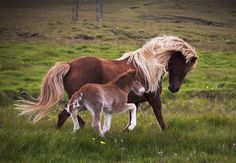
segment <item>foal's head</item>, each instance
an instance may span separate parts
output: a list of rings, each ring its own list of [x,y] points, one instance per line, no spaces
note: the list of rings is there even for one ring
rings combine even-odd
[[[145,88],[142,85],[140,79],[137,74],[135,70],[128,70],[127,72],[123,73],[116,78],[113,82],[115,84],[122,89],[127,90],[129,92],[131,89],[136,95],[140,96],[145,92]]]
[[[192,57],[187,63],[185,57],[183,56],[181,52],[176,52],[176,53],[172,55],[170,59],[168,64],[169,80],[169,85],[168,89],[172,92],[178,92],[187,73],[193,68],[197,61],[197,57]]]

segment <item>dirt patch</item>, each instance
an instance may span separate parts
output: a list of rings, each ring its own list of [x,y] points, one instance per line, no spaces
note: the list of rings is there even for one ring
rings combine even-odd
[[[129,9],[137,9],[139,7],[135,6],[131,6],[133,7],[129,7]]]
[[[77,35],[73,36],[73,39],[77,39],[86,40],[94,40],[97,38],[95,36],[84,34],[75,34]]]
[[[110,32],[114,34],[115,35],[120,35],[130,39],[141,40],[143,40],[151,38],[156,36],[156,35],[154,32],[153,34],[145,32],[146,31],[140,30],[136,30],[138,31],[133,30],[129,30],[117,28],[113,28],[115,29],[110,29]]]

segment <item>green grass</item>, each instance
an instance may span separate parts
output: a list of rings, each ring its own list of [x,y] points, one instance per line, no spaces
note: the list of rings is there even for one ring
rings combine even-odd
[[[5,2],[0,7],[0,141],[0,162],[148,162],[236,162],[236,156],[236,58],[236,42],[234,1],[225,2],[220,0],[198,1],[159,1],[148,0],[144,1],[104,1],[104,20],[100,23],[95,22],[95,7],[92,1],[81,2],[80,22],[70,23],[71,9],[68,1],[56,1],[56,6],[53,0],[47,3],[40,1],[25,4],[21,2],[21,7],[17,7],[17,0],[10,5]],[[147,103],[142,104],[138,113],[138,123],[135,129],[128,133],[120,132],[129,119],[127,114],[113,116],[111,131],[103,138],[99,138],[91,126],[91,115],[87,112],[79,113],[86,120],[86,127],[75,134],[71,134],[72,123],[69,119],[60,131],[56,131],[57,114],[62,110],[62,104],[57,105],[54,111],[50,113],[48,117],[35,124],[28,121],[27,117],[20,117],[12,105],[19,96],[23,96],[20,92],[27,89],[34,97],[38,96],[42,78],[56,61],[68,61],[81,56],[95,56],[110,59],[117,58],[127,51],[138,49],[147,39],[161,34],[176,35],[184,38],[192,45],[196,47],[200,58],[196,69],[187,76],[179,92],[175,94],[170,93],[167,88],[168,84],[168,77],[164,78],[162,98],[164,118],[167,126],[167,132],[161,132],[157,124],[153,112]],[[35,37],[27,36],[33,32],[37,33]],[[106,143],[101,145],[100,140]]]
[[[168,128],[165,134],[161,132],[151,109],[147,104],[143,104],[138,114],[138,124],[134,131],[127,133],[120,133],[128,120],[127,114],[120,115],[114,117],[111,130],[104,139],[99,138],[90,126],[91,118],[88,112],[81,112],[87,123],[86,127],[75,134],[71,134],[72,124],[71,120],[68,121],[61,131],[57,132],[55,126],[58,114],[62,107],[59,105],[55,111],[49,115],[49,117],[34,125],[29,122],[27,118],[17,116],[17,111],[13,109],[12,102],[20,95],[19,91],[27,90],[35,96],[39,94],[40,83],[42,78],[50,67],[57,61],[69,61],[74,58],[83,55],[93,55],[106,58],[118,58],[123,52],[137,48],[137,46],[129,46],[123,45],[118,48],[112,44],[108,44],[60,46],[50,46],[43,44],[5,43],[0,46],[1,59],[5,61],[1,63],[1,83],[0,94],[2,106],[0,110],[0,133],[1,146],[0,155],[1,161],[13,161],[56,162],[61,161],[74,162],[81,161],[85,162],[90,161],[119,161],[123,162],[132,161],[136,162],[151,161],[194,161],[201,162],[222,161],[234,162],[236,158],[236,133],[234,132],[236,128],[235,77],[236,71],[234,63],[235,55],[231,52],[199,52],[200,60],[196,70],[187,76],[185,83],[182,87],[180,92],[176,94],[169,93],[167,89],[167,77],[164,81],[163,102],[163,108],[165,120]],[[107,144],[101,144],[100,141],[104,141]]]

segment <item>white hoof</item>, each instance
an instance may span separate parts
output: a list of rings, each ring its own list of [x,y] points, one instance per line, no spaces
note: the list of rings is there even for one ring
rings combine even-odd
[[[76,133],[80,128],[81,127],[76,127],[75,129],[74,127],[72,133]]]
[[[101,134],[100,132],[100,137],[103,138],[105,134],[103,131]]]
[[[71,131],[71,134],[73,134],[77,132],[79,130],[75,130]]]
[[[129,131],[133,130],[136,125],[137,124],[131,124],[128,128]]]

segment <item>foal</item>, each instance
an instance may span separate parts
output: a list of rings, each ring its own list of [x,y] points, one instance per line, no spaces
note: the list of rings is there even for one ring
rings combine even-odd
[[[76,132],[80,128],[77,117],[77,113],[83,109],[81,108],[86,108],[91,112],[93,121],[92,122],[92,127],[97,131],[102,138],[106,132],[109,131],[111,123],[112,116],[113,112],[115,114],[121,113],[127,111],[131,111],[131,122],[129,126],[128,125],[128,130],[132,130],[136,125],[136,108],[135,104],[131,103],[127,103],[128,99],[128,95],[131,90],[136,94],[140,96],[145,92],[144,88],[141,84],[134,70],[130,70],[120,75],[114,80],[106,84],[87,84],[85,85],[71,97],[67,106],[67,110],[71,115],[72,120],[74,125],[73,132]],[[101,116],[102,110],[104,113],[104,122],[103,129],[101,129]]]

